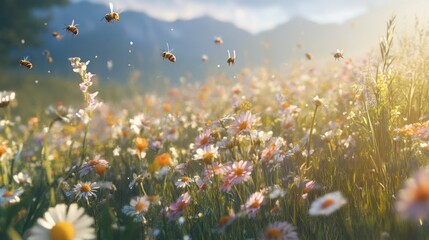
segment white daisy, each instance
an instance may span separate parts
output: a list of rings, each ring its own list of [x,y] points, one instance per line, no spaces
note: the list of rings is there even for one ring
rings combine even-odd
[[[150,204],[150,202],[146,196],[142,197],[137,197],[133,199],[131,199],[130,204],[123,207],[122,210],[123,213],[129,216],[133,216],[134,217],[134,221],[138,222],[145,221],[144,214],[144,213],[148,211]]]
[[[194,182],[194,179],[186,176],[184,176],[180,178],[175,182],[175,186],[179,188],[182,188],[189,187],[191,182]]]
[[[196,154],[194,156],[194,160],[201,160],[207,163],[211,163],[216,159],[219,157],[218,148],[220,148],[213,145],[209,145],[201,148],[199,148],[196,150]]]
[[[88,202],[89,202],[89,198],[93,198],[92,197],[96,198],[96,192],[99,187],[98,187],[96,182],[90,183],[92,182],[86,182],[84,183],[79,183],[75,185],[73,189],[69,192],[68,191],[67,196],[72,196],[78,201],[82,198],[83,198]]]
[[[129,187],[131,189],[138,184],[141,184],[143,182],[144,178],[144,176],[142,175],[138,175],[134,173],[133,174],[133,180],[130,182]]]
[[[322,215],[329,215],[337,210],[347,203],[347,200],[342,196],[341,192],[338,191],[336,192],[329,193],[315,200],[311,205],[309,212],[309,214],[313,216]]]
[[[403,218],[407,218],[416,220],[427,219],[429,211],[429,169],[424,168],[417,171],[412,178],[408,179],[405,183],[404,188],[399,191],[395,206],[397,213]]]
[[[291,225],[287,222],[275,222],[271,224],[270,224],[260,236],[259,239],[264,240],[298,240],[299,238],[295,227]]]
[[[140,133],[142,129],[149,129],[150,122],[146,119],[144,114],[138,114],[129,120],[131,130],[136,134],[138,134]]]
[[[20,199],[19,197],[24,191],[20,188],[14,191],[10,191],[5,188],[0,188],[0,206],[3,206],[4,204],[11,203],[16,203],[20,201]]]
[[[2,108],[8,106],[10,102],[14,100],[15,98],[15,92],[2,91],[1,93],[0,91],[0,108]]]
[[[86,214],[83,208],[79,208],[77,204],[74,203],[70,205],[67,212],[67,206],[64,204],[59,204],[54,207],[49,208],[48,211],[44,213],[44,218],[39,218],[35,226],[33,226],[29,232],[28,240],[74,240],[95,239],[96,237],[94,228],[90,226],[94,223],[94,219]]]
[[[256,119],[257,121],[256,115],[254,115],[249,111],[247,111],[239,114],[229,130],[230,133],[234,135],[239,133],[248,132],[250,131],[252,127],[256,124]]]
[[[27,173],[19,172],[19,173],[13,176],[14,181],[20,185],[26,186],[27,185],[31,185],[32,183],[31,177]]]

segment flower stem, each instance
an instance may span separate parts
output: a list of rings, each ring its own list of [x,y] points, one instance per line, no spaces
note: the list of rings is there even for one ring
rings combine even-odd
[[[304,169],[308,169],[308,168],[310,164],[310,152],[312,137],[312,135],[315,123],[315,119],[318,108],[317,104],[316,106],[313,115],[311,126],[310,130],[309,135],[307,146],[307,153],[306,160],[305,164]]]

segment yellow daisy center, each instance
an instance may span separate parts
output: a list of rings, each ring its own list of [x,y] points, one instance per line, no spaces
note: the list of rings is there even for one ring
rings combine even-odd
[[[135,210],[138,212],[140,212],[146,207],[145,203],[141,202],[138,202],[135,206]]]
[[[210,152],[207,152],[203,154],[203,159],[207,159],[205,160],[212,159],[214,155],[214,154]]]
[[[82,185],[80,189],[81,192],[90,192],[92,190],[90,186],[91,185],[86,184],[82,184]]]
[[[304,194],[309,193],[311,190],[311,188],[307,187],[305,187],[302,192]]]
[[[414,202],[425,202],[429,200],[429,184],[427,183],[420,183],[418,188],[414,189],[414,190],[412,193],[412,198]]]
[[[188,177],[183,177],[181,178],[182,182],[189,182],[190,180],[190,178]]]
[[[227,215],[223,216],[222,216],[219,221],[219,225],[222,226],[223,226],[229,222],[231,218],[231,216]]]
[[[321,207],[323,209],[325,209],[329,207],[335,203],[336,202],[332,199],[328,199],[324,201]]]
[[[248,124],[247,121],[244,121],[240,123],[239,124],[238,126],[239,130],[243,130],[247,128]]]
[[[14,192],[8,191],[6,192],[1,196],[5,198],[10,197],[14,194],[12,193]]]
[[[209,142],[209,138],[206,136],[204,136],[200,141],[200,145],[205,145]]]
[[[244,171],[244,169],[239,167],[238,167],[234,170],[234,174],[235,176],[239,176],[243,175]]]
[[[260,203],[258,201],[254,201],[250,206],[250,208],[259,208],[260,207]]]
[[[183,202],[180,202],[177,208],[177,211],[181,211],[185,209],[187,206],[187,204],[186,203],[182,201]]]
[[[104,165],[98,164],[100,165],[96,165],[95,168],[96,173],[100,175],[104,175],[105,171],[106,173],[106,167]]]
[[[278,228],[273,228],[275,227],[267,229],[265,234],[268,238],[272,239],[270,238],[276,239],[280,237],[281,237],[282,233],[282,231]]]
[[[58,222],[50,231],[50,235],[52,240],[70,240],[74,239],[75,235],[75,230],[73,225],[67,222],[63,221],[62,222]]]

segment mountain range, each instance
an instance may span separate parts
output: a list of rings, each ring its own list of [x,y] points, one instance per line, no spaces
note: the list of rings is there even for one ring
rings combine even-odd
[[[143,81],[154,79],[170,79],[173,83],[183,76],[192,81],[199,81],[212,73],[224,73],[231,76],[237,73],[244,67],[254,67],[266,64],[274,68],[280,67],[293,59],[304,59],[306,51],[314,55],[314,60],[333,60],[332,53],[339,49],[344,49],[345,58],[354,58],[377,46],[379,38],[384,32],[385,24],[391,12],[387,9],[375,9],[357,18],[341,24],[319,24],[300,18],[296,18],[273,29],[254,35],[238,28],[231,23],[219,21],[208,17],[170,22],[160,21],[140,12],[127,11],[121,13],[119,22],[107,23],[103,18],[109,11],[108,6],[83,1],[62,7],[53,8],[48,13],[52,18],[46,25],[46,30],[43,36],[43,45],[38,48],[27,49],[22,54],[29,55],[34,66],[33,70],[42,73],[67,75],[72,73],[68,58],[75,56],[91,61],[89,70],[98,75],[100,79],[112,79],[116,81],[127,81],[131,73],[138,70]],[[162,59],[161,54],[167,47],[167,42],[178,60],[174,63]],[[228,49],[237,53],[236,65],[228,66],[226,62]],[[74,18],[80,33],[75,36],[65,30],[66,25],[70,24]],[[42,54],[45,49],[49,50],[54,61],[48,64]],[[63,35],[63,40],[57,40],[51,35],[55,30]],[[222,45],[213,44],[215,36],[221,36],[224,41]],[[204,53],[209,57],[208,62],[202,62],[200,58]],[[108,60],[112,63],[112,68],[107,67]]]

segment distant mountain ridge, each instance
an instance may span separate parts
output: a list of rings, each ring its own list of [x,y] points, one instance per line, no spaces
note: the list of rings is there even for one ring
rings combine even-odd
[[[345,49],[345,56],[349,57],[356,53],[363,53],[377,44],[378,38],[383,32],[386,21],[374,22],[375,15],[380,19],[380,12],[364,15],[357,19],[341,25],[332,24],[320,25],[301,18],[296,18],[272,30],[253,35],[230,24],[205,17],[184,21],[165,22],[154,19],[143,13],[129,11],[121,13],[121,22],[106,23],[102,17],[109,11],[108,6],[86,2],[80,2],[60,8],[51,9],[52,19],[47,27],[42,47],[30,51],[35,71],[63,74],[71,74],[67,57],[78,56],[91,62],[89,70],[103,79],[109,78],[119,81],[126,81],[133,70],[141,71],[143,80],[168,78],[175,82],[183,75],[193,81],[201,81],[204,77],[213,73],[223,72],[233,75],[244,67],[260,66],[269,62],[273,68],[294,58],[303,58],[306,52],[311,52],[315,57],[328,58],[337,48]],[[173,64],[162,59],[160,55],[168,42],[177,58],[177,62]],[[227,49],[236,50],[237,54],[236,66],[231,67],[226,66]],[[73,18],[78,25],[80,33],[75,37],[65,31],[65,25],[70,24]],[[55,60],[52,64],[47,63],[41,53],[44,49],[48,49]],[[52,31],[58,31],[65,37],[60,42],[51,36]],[[213,41],[215,36],[221,36],[225,43],[221,45],[215,45]],[[201,54],[207,54],[210,59],[206,62],[201,62]],[[107,60],[114,64],[111,70],[107,69]],[[389,15],[383,11],[386,20]],[[295,47],[299,42],[301,49]]]

